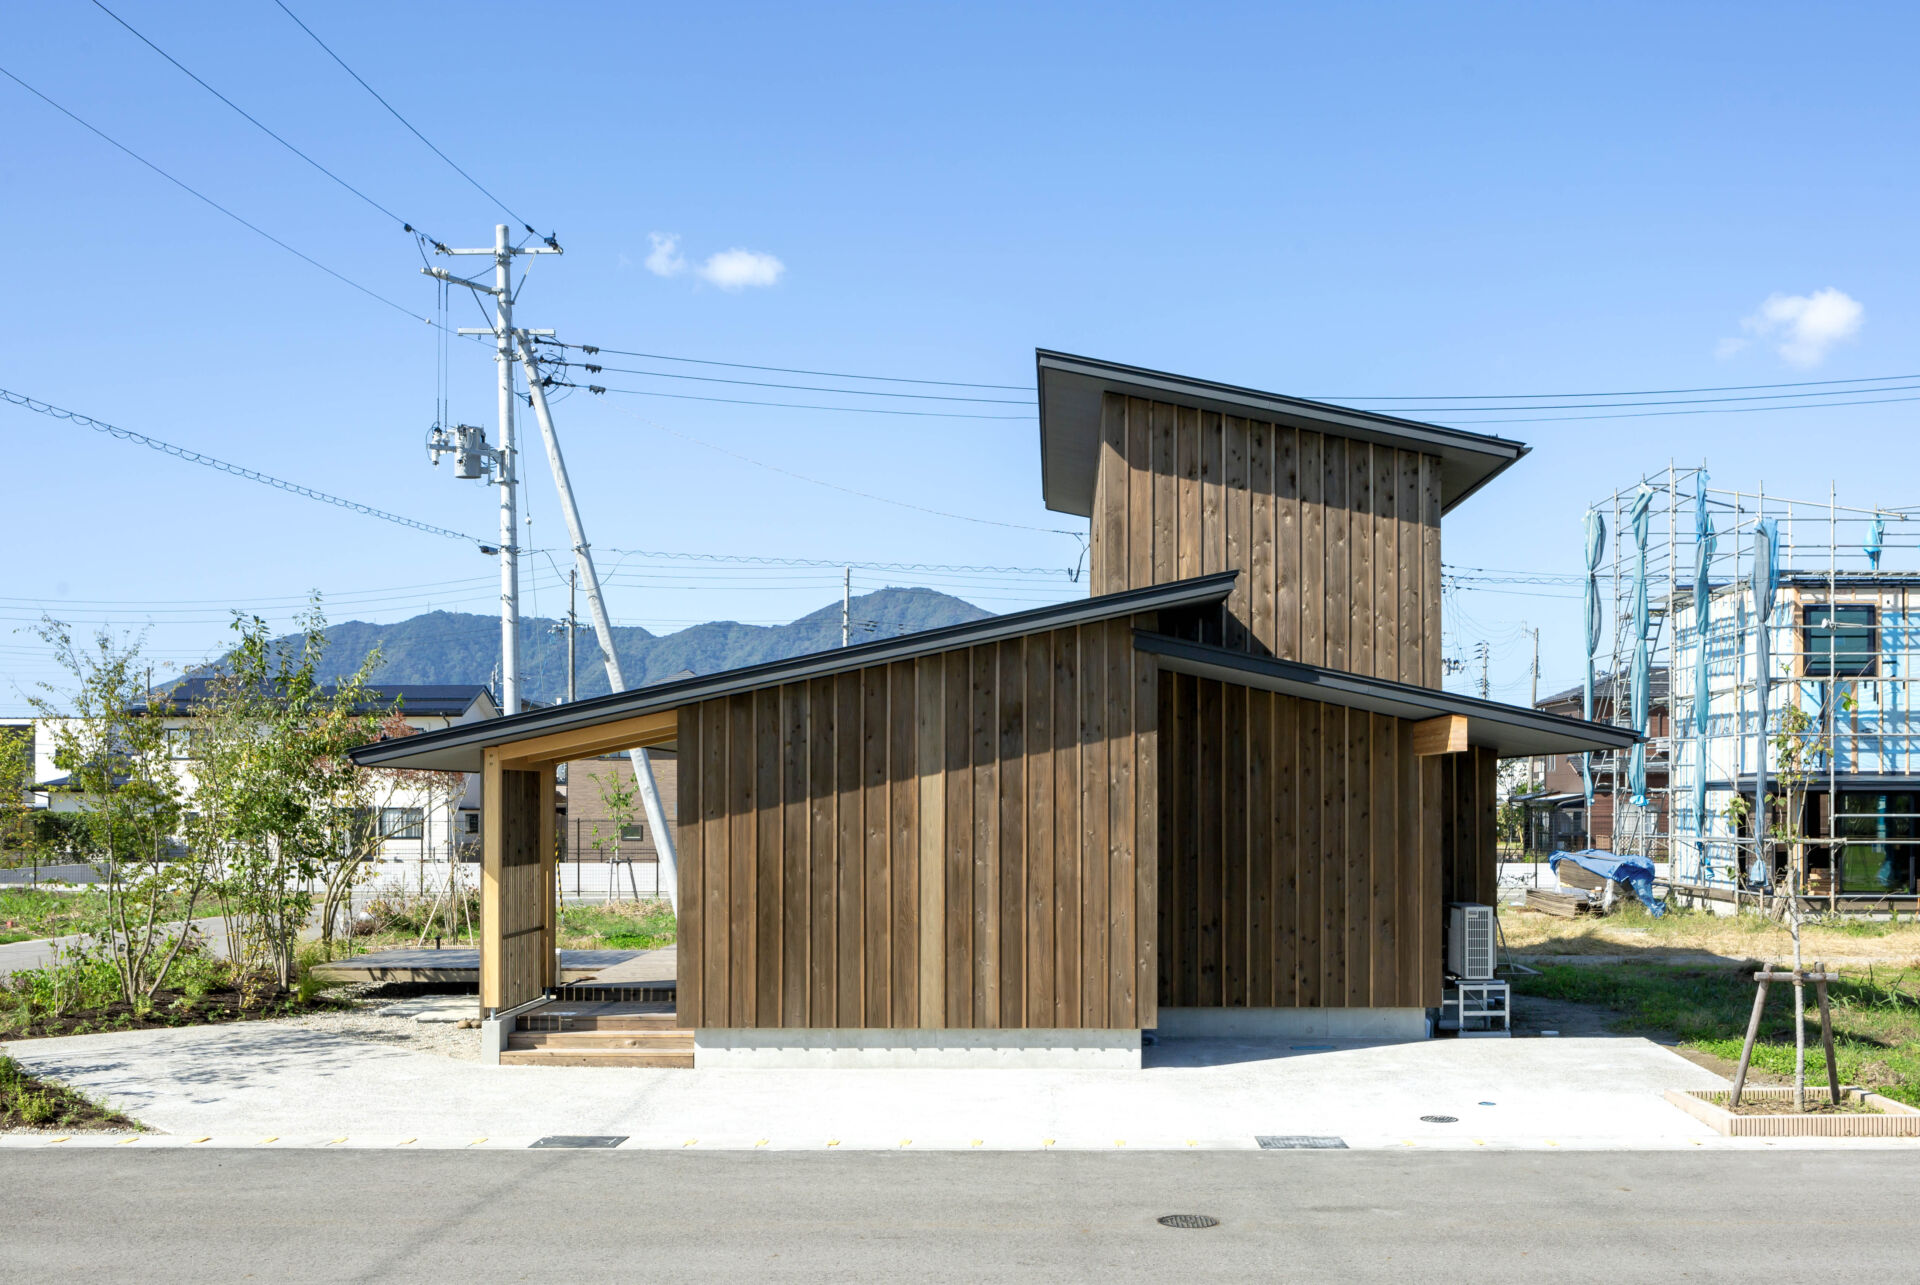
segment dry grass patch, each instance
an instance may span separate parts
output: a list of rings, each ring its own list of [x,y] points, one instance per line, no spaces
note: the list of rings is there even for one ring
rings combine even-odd
[[[1673,908],[1657,919],[1633,902],[1606,917],[1566,919],[1509,906],[1501,906],[1500,923],[1507,947],[1515,953],[1538,955],[1637,955],[1652,959],[1671,954],[1706,953],[1734,959],[1782,960],[1791,956],[1791,938],[1784,925],[1751,912],[1727,917],[1706,911]],[[1802,924],[1803,957],[1809,960],[1869,960],[1903,963],[1920,961],[1920,924],[1908,917],[1895,922],[1833,917],[1812,917]]]

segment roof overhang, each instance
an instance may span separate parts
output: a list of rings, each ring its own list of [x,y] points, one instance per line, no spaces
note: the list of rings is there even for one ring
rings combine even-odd
[[[1107,392],[1214,411],[1440,456],[1442,512],[1450,510],[1528,452],[1529,447],[1515,441],[1370,412],[1045,350],[1036,350],[1044,502],[1049,510],[1091,516],[1101,434],[1102,397]]]
[[[1573,719],[1529,709],[1302,663],[1269,658],[1136,629],[1135,646],[1153,655],[1164,669],[1408,720],[1424,720],[1450,714],[1468,718],[1468,744],[1493,749],[1501,758],[1628,748],[1640,739],[1631,729]]]
[[[1208,606],[1225,600],[1238,573],[1227,572],[1074,601],[708,675],[678,680],[507,717],[493,718],[366,745],[352,751],[352,759],[360,766],[474,772],[480,771],[485,749],[551,743],[562,735],[632,721],[711,699],[1053,630],[1166,610]],[[675,742],[660,739],[652,744],[669,749]]]

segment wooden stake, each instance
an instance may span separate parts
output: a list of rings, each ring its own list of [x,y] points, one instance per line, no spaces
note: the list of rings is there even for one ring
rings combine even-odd
[[[1816,995],[1820,1015],[1822,1041],[1827,1061],[1828,1076],[1832,1103],[1837,1107],[1842,1099],[1832,1030],[1824,961],[1816,961]]]
[[[1760,975],[1755,1000],[1731,1092],[1730,1105],[1735,1108],[1739,1107],[1769,985],[1766,975]]]

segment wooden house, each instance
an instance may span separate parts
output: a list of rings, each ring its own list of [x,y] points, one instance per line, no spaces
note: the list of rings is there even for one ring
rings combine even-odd
[[[1495,764],[1500,757],[1624,748],[1632,732],[1442,691],[1440,655],[1441,518],[1526,452],[1510,440],[1044,351],[1037,355],[1044,496],[1049,508],[1091,520],[1091,596],[1081,601],[608,696],[357,751],[360,763],[484,772],[483,1007],[500,1011],[537,1000],[553,982],[553,763],[639,744],[678,750],[678,1023],[694,1030],[697,1064],[1138,1065],[1142,1032],[1420,1038],[1441,998],[1446,904],[1495,897]]]

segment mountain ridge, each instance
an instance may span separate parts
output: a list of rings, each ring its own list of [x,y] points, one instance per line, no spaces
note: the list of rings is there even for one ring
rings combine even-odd
[[[500,628],[497,616],[436,610],[395,622],[344,621],[325,626],[328,645],[320,676],[326,682],[350,676],[377,646],[381,655],[370,681],[392,684],[497,684]],[[613,626],[614,643],[628,687],[648,686],[687,672],[706,674],[836,648],[841,642],[842,604],[835,602],[783,625],[752,625],[726,620],[706,622],[660,636],[638,626]],[[853,642],[870,641],[982,619],[992,614],[960,598],[927,588],[890,587],[852,598]],[[565,636],[562,621],[527,616],[521,626],[521,696],[543,705],[565,699]],[[582,699],[611,691],[590,624],[583,620],[576,631],[577,696]],[[282,645],[298,645],[296,634],[275,640]]]

